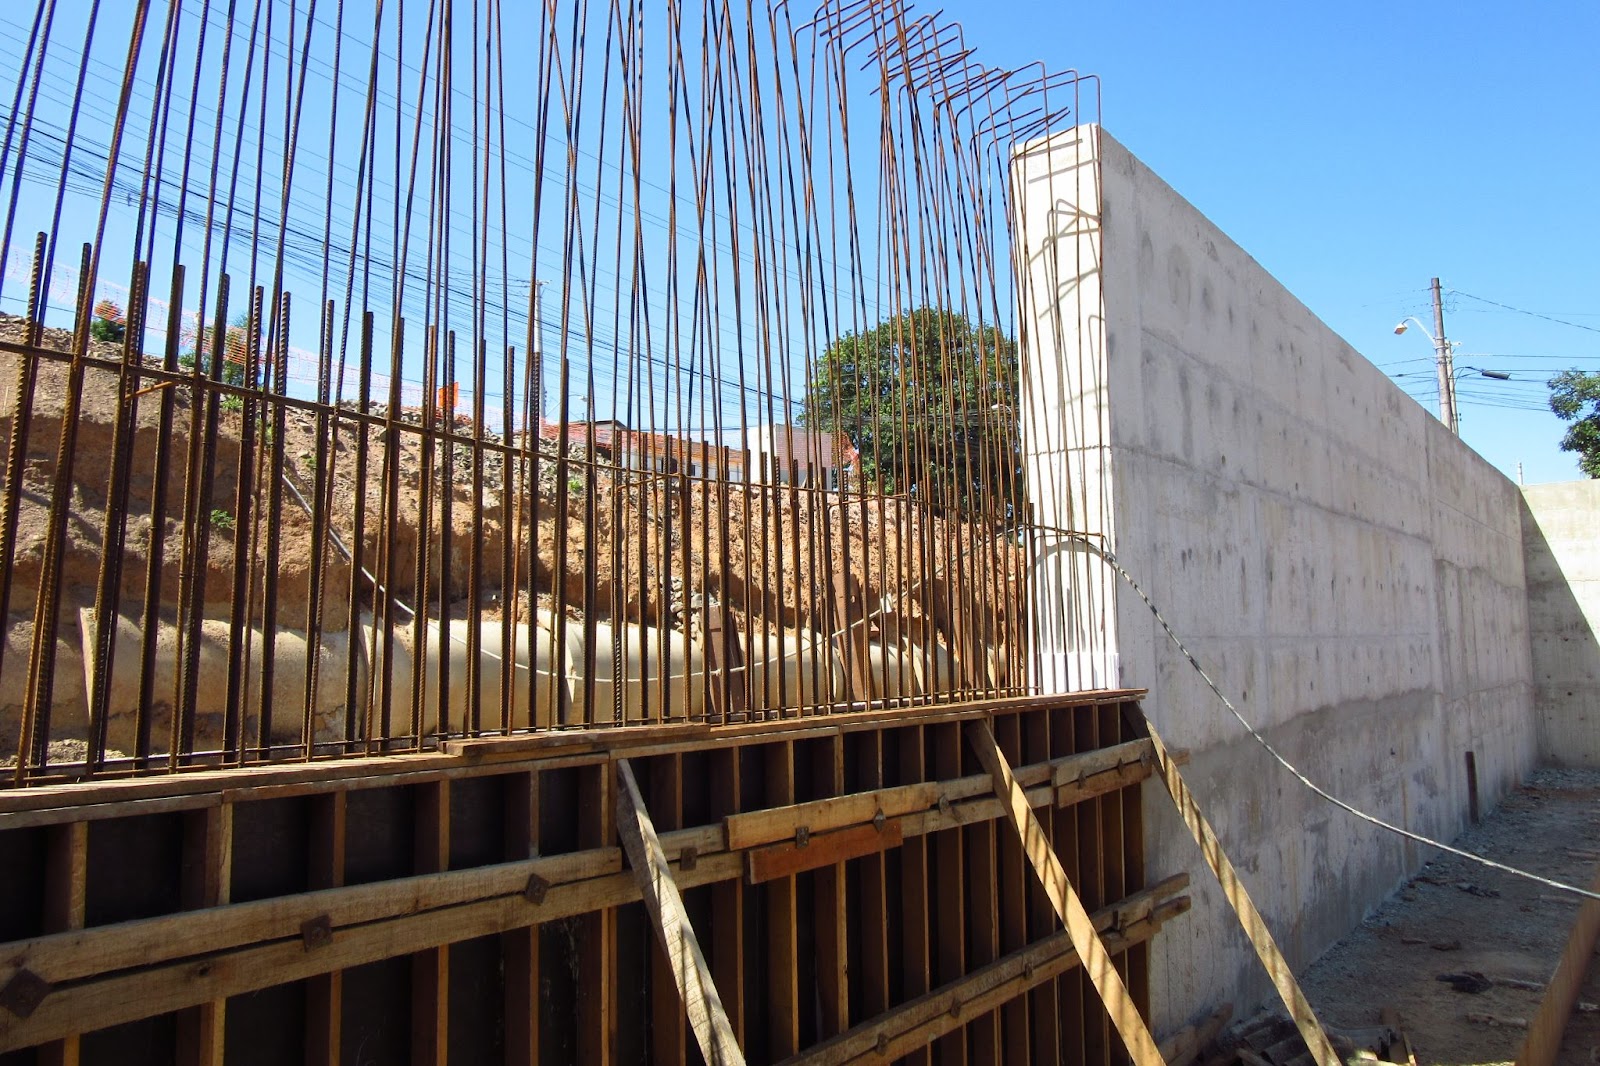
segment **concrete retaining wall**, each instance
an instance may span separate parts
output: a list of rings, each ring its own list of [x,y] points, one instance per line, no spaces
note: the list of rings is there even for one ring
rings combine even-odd
[[[1020,329],[1029,337],[1024,437],[1042,522],[1102,533],[1220,685],[1280,750],[1333,793],[1406,827],[1449,840],[1467,820],[1466,752],[1473,752],[1486,809],[1536,761],[1519,491],[1321,322],[1201,214],[1100,129],[1087,126],[1020,149],[1013,162],[1025,266]],[[1135,596],[1119,589],[1109,625],[1110,660],[1121,684],[1150,688],[1146,708],[1172,744],[1194,749],[1189,780],[1293,966],[1302,967],[1338,938],[1423,860],[1416,847],[1349,817],[1311,794],[1274,763],[1204,687]],[[1155,945],[1152,986],[1158,1030],[1167,1030],[1206,1005],[1230,999],[1242,1010],[1271,996],[1271,987],[1164,792],[1146,790],[1151,875],[1191,870],[1197,905]],[[1070,637],[1044,653],[1072,662]],[[1068,498],[1079,484],[1107,502]]]
[[[1527,574],[1535,708],[1541,760],[1558,765],[1600,768],[1600,615],[1600,479],[1526,487],[1524,491],[1523,530]]]

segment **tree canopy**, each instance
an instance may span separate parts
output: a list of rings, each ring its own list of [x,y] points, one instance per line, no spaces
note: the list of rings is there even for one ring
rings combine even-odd
[[[812,428],[846,434],[860,454],[860,476],[884,493],[910,493],[940,507],[956,506],[1002,518],[1014,513],[1021,503],[1022,473],[1017,430],[1018,397],[1016,345],[993,326],[974,326],[956,312],[924,308],[888,319],[868,331],[841,336],[822,355],[804,401],[802,420]]]
[[[1550,405],[1553,412],[1564,421],[1570,423],[1560,444],[1562,450],[1577,453],[1580,470],[1589,478],[1600,478],[1600,372],[1588,373],[1573,368],[1551,378],[1548,383],[1551,390]]]

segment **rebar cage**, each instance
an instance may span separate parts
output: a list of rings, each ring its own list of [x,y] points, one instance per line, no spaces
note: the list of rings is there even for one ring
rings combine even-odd
[[[1010,697],[1039,687],[1029,630],[1040,607],[1019,401],[1029,350],[1015,310],[1030,273],[1014,261],[1013,146],[1098,116],[1098,82],[1075,73],[985,66],[958,23],[900,2],[831,2],[809,15],[779,6],[457,0],[41,1],[1,15],[0,258],[0,558],[0,748],[13,784],[433,748],[450,739],[552,729],[783,716]]]

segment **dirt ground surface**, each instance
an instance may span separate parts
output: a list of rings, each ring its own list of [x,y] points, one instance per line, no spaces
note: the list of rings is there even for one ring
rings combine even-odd
[[[1578,912],[1578,897],[1452,856],[1441,856],[1384,902],[1366,922],[1317,961],[1302,978],[1305,993],[1326,1025],[1352,1029],[1379,1025],[1382,1008],[1394,1008],[1420,1064],[1511,1064],[1526,1034],[1515,1022],[1534,1016]],[[1569,884],[1590,886],[1600,854],[1600,772],[1543,769],[1510,794],[1474,828],[1455,841],[1457,847]],[[1565,1066],[1600,1062],[1600,1013],[1578,1010],[1570,1021],[1560,1062]],[[1580,1000],[1600,1004],[1600,967],[1592,966]],[[1482,987],[1481,992],[1458,991],[1456,985]],[[1439,979],[1444,974],[1464,975],[1454,983]]]

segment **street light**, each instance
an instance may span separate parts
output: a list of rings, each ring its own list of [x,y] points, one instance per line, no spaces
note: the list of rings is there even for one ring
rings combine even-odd
[[[1452,344],[1444,338],[1442,330],[1442,314],[1438,302],[1437,279],[1434,279],[1436,320],[1440,331],[1437,336],[1421,321],[1413,316],[1402,319],[1394,328],[1394,334],[1400,335],[1406,332],[1410,324],[1414,323],[1433,343],[1436,356],[1436,366],[1440,398],[1440,420],[1453,432],[1459,434],[1459,421],[1456,410],[1454,380],[1451,362]]]
[[[1512,375],[1508,372],[1484,369],[1472,366],[1464,366],[1455,370],[1453,375],[1458,380],[1464,371],[1473,371],[1482,377],[1502,381],[1511,380]]]

